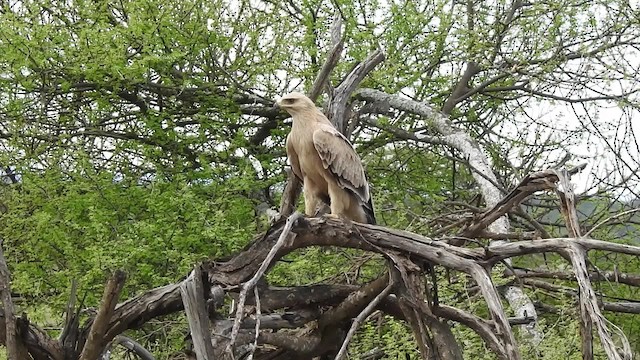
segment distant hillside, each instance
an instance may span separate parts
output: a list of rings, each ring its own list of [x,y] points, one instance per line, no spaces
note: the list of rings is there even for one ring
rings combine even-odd
[[[622,201],[616,201],[612,203],[606,203],[604,199],[597,198],[583,200],[578,202],[577,209],[578,217],[581,225],[587,229],[611,217],[628,210],[640,208],[640,199],[634,199],[628,202]],[[621,216],[611,220],[611,223],[620,223],[609,227],[614,232],[613,237],[635,237],[634,242],[640,243],[640,211],[634,213]],[[533,206],[525,206],[526,210],[529,214],[542,223],[547,224],[561,224],[555,230],[557,235],[566,237],[567,233],[559,208],[541,211],[539,207]],[[528,204],[543,203],[536,199],[531,199]],[[545,205],[550,205],[546,201]]]

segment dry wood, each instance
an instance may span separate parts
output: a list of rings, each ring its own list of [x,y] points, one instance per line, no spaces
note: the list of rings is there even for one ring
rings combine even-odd
[[[87,340],[79,357],[80,360],[95,360],[105,348],[108,343],[113,338],[107,336],[107,330],[116,306],[120,294],[123,288],[126,277],[126,275],[123,271],[117,270],[107,283],[101,302],[100,307],[89,331]]]
[[[322,330],[329,326],[330,326],[352,317],[362,311],[372,300],[375,296],[383,291],[389,283],[389,278],[385,275],[365,285],[349,294],[341,303],[324,313],[318,322],[318,327]]]
[[[491,209],[481,214],[470,224],[461,231],[460,236],[470,238],[476,237],[492,223],[512,209],[515,206],[520,204],[525,198],[538,191],[555,189],[556,183],[560,180],[554,170],[547,170],[534,173],[527,176],[508,194]]]
[[[2,248],[3,242],[0,240],[0,295],[2,300],[5,319],[5,343],[7,350],[7,354],[10,359],[27,359],[27,352],[25,347],[18,335],[13,303],[11,296],[11,288],[10,284],[11,280],[11,275],[6,263],[4,253]]]
[[[249,360],[252,360],[254,353],[258,346],[258,341],[260,333],[261,323],[261,307],[258,289],[254,287],[254,296],[256,304],[255,323],[255,335],[253,344],[252,344],[250,353],[248,357]]]
[[[239,330],[244,314],[244,306],[247,294],[257,283],[262,277],[274,259],[275,256],[284,245],[287,240],[292,241],[295,237],[295,233],[290,237],[292,228],[302,215],[296,212],[288,217],[285,225],[278,239],[266,256],[264,260],[251,279],[243,285],[240,294],[236,312],[235,321],[232,330],[227,352],[232,353],[231,347],[233,346]]]
[[[330,102],[327,116],[334,126],[348,138],[351,136],[346,132],[347,126],[346,122],[348,113],[347,105],[350,99],[352,94],[368,74],[379,64],[386,58],[384,54],[379,48],[368,55],[367,58],[354,67],[352,71],[348,74],[339,86],[334,91]]]
[[[287,183],[284,189],[279,212],[282,217],[287,217],[295,211],[296,207],[296,203],[301,193],[302,188],[302,184],[301,180],[297,178],[290,168],[287,171]]]
[[[393,282],[389,282],[389,283],[362,311],[354,320],[346,336],[338,353],[334,359],[338,360],[342,359],[346,354],[347,348],[356,331],[359,327],[374,310],[383,299],[387,297],[393,288]]]
[[[581,237],[581,231],[576,210],[575,197],[570,179],[565,169],[556,172],[560,182],[560,189],[555,189],[560,199],[560,207],[561,213],[565,220],[570,237],[576,238]],[[585,294],[579,292],[580,312],[580,327],[582,355],[584,360],[591,360],[594,358],[593,349],[593,324],[588,312],[584,307],[584,298]],[[582,280],[577,277],[579,283]],[[573,269],[577,272],[579,270]]]
[[[187,316],[195,353],[198,360],[214,359],[214,350],[210,333],[208,314],[205,301],[204,290],[202,282],[203,274],[200,266],[196,266],[192,273],[189,276],[180,286],[180,290],[186,316]]]
[[[633,355],[631,351],[630,346],[625,336],[617,327],[612,327],[618,336],[621,347],[617,347],[612,337],[612,330],[608,325],[608,320],[604,317],[600,311],[597,298],[588,276],[586,261],[587,254],[585,249],[578,244],[574,243],[567,246],[565,252],[570,259],[572,263],[579,289],[579,305],[581,317],[585,323],[588,323],[595,327],[600,339],[603,348],[609,359],[615,360],[630,359]],[[590,339],[588,335],[582,339]]]
[[[490,322],[474,315],[451,306],[444,305],[440,305],[434,309],[434,313],[439,316],[458,322],[467,326],[475,331],[485,342],[494,353],[504,359],[508,359],[504,356],[505,352],[503,345],[499,340]]]
[[[505,276],[515,276],[519,278],[540,278],[566,280],[570,280],[575,281],[575,274],[561,271],[549,271],[541,269],[521,269],[517,268],[512,270],[505,270]],[[596,272],[593,271],[588,274],[591,281],[604,281],[629,285],[631,286],[640,287],[640,276],[616,271]]]

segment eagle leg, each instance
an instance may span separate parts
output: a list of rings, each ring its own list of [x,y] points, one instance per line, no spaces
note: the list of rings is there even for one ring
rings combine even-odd
[[[305,208],[305,214],[308,216],[316,216],[319,206],[323,203],[320,197],[316,196],[315,192],[310,190],[308,186],[304,186],[303,190],[304,194]]]
[[[330,202],[331,214],[341,217],[348,217],[348,211],[350,207],[350,195],[343,189],[338,185],[334,183],[329,183],[328,188],[329,196],[331,200]]]

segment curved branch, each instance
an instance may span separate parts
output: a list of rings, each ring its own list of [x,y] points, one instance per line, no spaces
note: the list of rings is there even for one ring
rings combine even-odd
[[[340,85],[334,91],[329,107],[327,116],[337,129],[344,134],[346,129],[347,107],[348,100],[350,99],[351,95],[366,76],[369,73],[380,63],[386,58],[384,54],[379,48],[367,56],[367,58],[356,66],[346,77]]]
[[[132,339],[126,336],[118,335],[112,342],[112,347],[115,345],[119,345],[123,347],[136,354],[140,359],[145,360],[155,360],[155,357],[145,348],[140,344]]]

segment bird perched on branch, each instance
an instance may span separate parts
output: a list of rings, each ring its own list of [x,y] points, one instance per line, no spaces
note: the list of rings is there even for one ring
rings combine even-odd
[[[347,138],[342,135],[308,97],[298,92],[293,92],[282,97],[276,104],[292,116],[293,124],[286,141],[286,150],[293,172],[303,183],[303,190],[305,202],[305,213],[310,216],[315,216],[318,207],[323,202],[330,205],[332,215],[343,217],[359,222],[375,224],[375,220],[369,187],[360,158]]]

